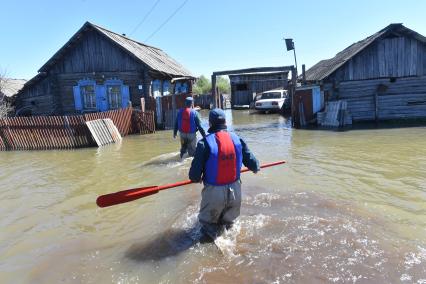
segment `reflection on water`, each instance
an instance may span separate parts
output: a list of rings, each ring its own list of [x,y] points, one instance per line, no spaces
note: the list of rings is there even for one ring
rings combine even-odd
[[[137,201],[102,209],[96,207],[95,200],[98,195],[133,187],[164,184],[186,179],[191,159],[178,159],[178,140],[173,140],[171,130],[150,135],[126,137],[120,144],[98,148],[69,151],[0,152],[0,274],[0,282],[5,283],[215,283],[331,283],[426,283],[426,127],[363,129],[341,132],[317,130],[292,130],[287,119],[276,115],[259,115],[244,111],[227,111],[228,126],[242,136],[259,159],[264,163],[284,159],[288,161],[286,165],[263,170],[257,175],[243,174],[243,202],[241,216],[233,228],[215,244],[199,244],[197,217],[201,185],[196,184],[166,191]]]

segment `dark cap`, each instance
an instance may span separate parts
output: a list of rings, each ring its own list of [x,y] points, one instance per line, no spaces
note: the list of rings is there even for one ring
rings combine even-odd
[[[186,97],[185,102],[185,103],[187,106],[191,106],[193,102],[193,98],[191,97]]]
[[[216,109],[211,110],[209,114],[209,122],[210,122],[212,126],[226,124],[226,119],[225,114],[223,110],[218,108],[214,108]]]

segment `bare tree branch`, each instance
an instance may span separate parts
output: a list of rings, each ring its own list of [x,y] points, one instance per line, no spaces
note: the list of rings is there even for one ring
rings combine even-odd
[[[0,71],[0,118],[3,118],[8,116],[8,114],[10,114],[13,109],[8,101],[4,91],[8,82],[9,79],[7,79],[5,71]]]

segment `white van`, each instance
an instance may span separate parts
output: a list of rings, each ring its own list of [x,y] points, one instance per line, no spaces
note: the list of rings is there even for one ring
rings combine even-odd
[[[281,110],[288,99],[288,94],[287,90],[270,90],[272,91],[267,91],[263,92],[255,103],[255,109],[261,111],[271,111],[275,110],[276,111]]]

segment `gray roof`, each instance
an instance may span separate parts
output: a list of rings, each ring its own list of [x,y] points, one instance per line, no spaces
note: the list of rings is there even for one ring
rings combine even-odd
[[[4,78],[0,78],[0,95],[3,95],[7,97],[11,97],[18,93],[19,90],[23,88],[24,85],[27,81],[24,79],[16,79]]]
[[[93,29],[99,32],[109,40],[137,60],[146,65],[153,70],[161,72],[171,76],[172,77],[193,77],[189,71],[163,51],[161,49],[138,42],[127,37],[113,32],[89,22],[86,22],[80,30],[50,59],[40,68],[39,72],[45,72],[65,54],[65,49],[67,49],[81,37],[81,33],[89,29]]]
[[[319,61],[319,62],[306,71],[306,81],[317,81],[325,79],[333,73],[353,57],[371,44],[378,39],[390,33],[400,34],[404,34],[413,37],[418,40],[422,42],[426,43],[426,38],[420,34],[403,26],[402,24],[391,24],[378,32],[366,38],[351,45],[339,53],[333,58]]]

